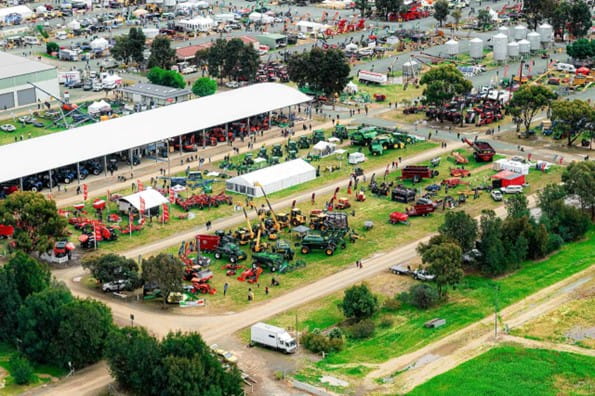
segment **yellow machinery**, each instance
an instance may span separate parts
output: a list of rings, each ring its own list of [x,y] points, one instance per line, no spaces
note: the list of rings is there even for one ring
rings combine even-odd
[[[246,227],[240,227],[233,233],[233,237],[237,239],[240,245],[245,245],[255,238],[255,235],[253,231],[252,226],[249,220],[247,213],[243,204],[238,202],[238,205],[241,206],[246,222]]]

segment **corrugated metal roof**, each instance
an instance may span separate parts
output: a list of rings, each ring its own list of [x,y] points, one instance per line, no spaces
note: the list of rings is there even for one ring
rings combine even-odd
[[[49,135],[0,146],[0,182],[7,181],[72,164],[82,161],[160,141],[188,133],[243,119],[247,117],[310,101],[310,97],[293,88],[281,84],[271,83],[261,83],[213,95],[106,121],[96,123]]]
[[[173,98],[184,95],[187,95],[191,93],[191,91],[187,89],[180,89],[164,86],[153,84],[143,83],[139,83],[131,86],[120,88],[120,91],[134,94],[138,94],[155,97],[162,98],[162,99]]]
[[[32,60],[0,51],[0,79],[4,79],[31,73],[54,69],[56,67]]]

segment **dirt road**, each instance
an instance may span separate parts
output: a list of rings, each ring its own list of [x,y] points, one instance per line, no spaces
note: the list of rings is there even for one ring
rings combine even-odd
[[[494,316],[490,315],[484,319],[411,353],[397,357],[381,364],[366,377],[366,386],[381,393],[400,394],[406,393],[417,386],[479,355],[501,342],[519,341],[518,337],[504,336],[494,337]],[[500,312],[503,322],[510,328],[517,327],[554,309],[574,298],[577,289],[595,278],[595,265],[584,270],[555,284],[543,289],[524,299],[504,309]],[[401,371],[392,384],[378,388],[373,380],[377,378],[385,378]],[[580,353],[570,346],[559,346],[554,349]],[[531,344],[528,339],[522,344],[532,347],[540,347],[537,343]],[[540,343],[541,347],[545,347],[545,343]]]

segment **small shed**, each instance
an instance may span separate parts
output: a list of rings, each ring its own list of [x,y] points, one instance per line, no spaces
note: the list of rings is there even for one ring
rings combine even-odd
[[[260,197],[263,195],[261,189],[256,184],[262,185],[266,194],[272,193],[312,180],[316,179],[316,170],[312,165],[301,159],[296,159],[275,165],[231,178],[226,181],[226,190],[247,195],[251,197]]]
[[[148,211],[151,213],[158,212],[161,205],[169,203],[168,199],[157,191],[151,188],[148,188],[142,191],[123,197],[118,200],[119,210],[122,212],[127,213],[132,210],[139,213],[140,209],[141,197],[144,201],[145,212]]]
[[[313,146],[312,150],[312,154],[315,155],[319,156],[322,158],[330,155],[333,154],[336,148],[336,144],[329,142],[324,141],[320,141]]]
[[[491,177],[493,180],[492,184],[494,188],[500,188],[510,186],[522,185],[525,184],[525,175],[507,170],[504,170]]]
[[[286,47],[288,43],[287,40],[287,36],[281,34],[266,33],[256,36],[256,38],[260,43],[265,45],[272,49],[276,49],[282,47]]]

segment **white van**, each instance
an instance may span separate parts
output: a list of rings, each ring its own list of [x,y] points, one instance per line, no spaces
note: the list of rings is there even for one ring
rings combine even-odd
[[[523,191],[523,187],[520,185],[510,185],[500,189],[503,193],[508,194],[513,194],[522,193]]]
[[[556,70],[561,71],[567,72],[574,73],[576,72],[576,68],[573,65],[565,63],[557,63],[556,66]]]
[[[366,157],[363,153],[357,152],[349,154],[348,161],[349,164],[354,165],[365,162],[367,158]]]
[[[25,36],[24,38],[23,36],[23,41],[25,44],[34,45],[40,45],[41,43],[39,39],[33,36]]]

